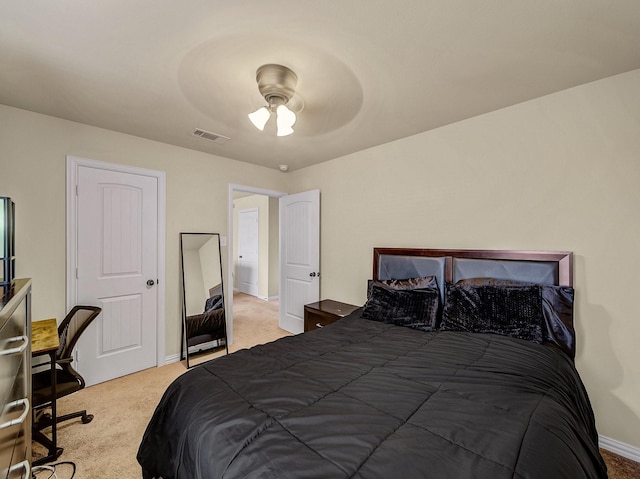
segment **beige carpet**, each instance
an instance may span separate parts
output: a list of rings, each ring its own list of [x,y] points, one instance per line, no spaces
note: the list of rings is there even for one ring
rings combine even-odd
[[[91,423],[84,425],[78,420],[62,424],[58,429],[59,445],[66,450],[58,461],[73,461],[76,465],[77,471],[74,479],[137,479],[141,477],[141,471],[136,459],[137,450],[143,433],[150,418],[166,387],[177,377],[186,371],[184,363],[175,363],[163,367],[150,369],[88,388],[58,401],[60,414],[85,409],[96,416]],[[242,294],[235,294],[234,299],[234,345],[230,348],[231,352],[278,339],[289,334],[277,327],[278,302],[267,302]],[[627,479],[640,478],[640,464],[603,450],[603,455],[608,466],[610,479]],[[58,466],[58,479],[70,479],[71,469],[67,466]],[[45,455],[42,447],[34,443],[34,458]],[[225,353],[221,352],[200,358],[199,362]],[[50,474],[42,472],[37,478],[47,478]]]
[[[167,386],[177,377],[186,371],[185,364],[181,362],[147,370],[90,387],[62,399],[58,403],[59,415],[83,409],[94,415],[94,420],[84,426],[78,419],[60,424],[58,428],[58,445],[65,450],[58,461],[73,461],[78,469],[74,479],[132,479],[141,477],[141,471],[136,459],[137,450],[145,428]],[[230,352],[271,341],[290,334],[278,327],[278,303],[265,301],[243,294],[236,294],[234,298],[234,343],[230,348]],[[67,466],[59,466],[58,479],[68,479],[72,469]],[[33,443],[34,459],[45,455],[44,449],[39,444]],[[225,354],[222,352],[200,358],[196,362]],[[49,478],[49,473],[42,472],[38,477]]]

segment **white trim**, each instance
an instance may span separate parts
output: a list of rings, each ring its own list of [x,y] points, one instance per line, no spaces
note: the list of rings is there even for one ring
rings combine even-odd
[[[180,362],[181,361],[179,352],[169,356],[166,356],[164,360],[164,365],[168,365],[174,363]]]
[[[230,183],[228,187],[228,214],[227,269],[227,276],[226,281],[232,285],[226,289],[226,306],[227,338],[229,345],[232,345],[234,340],[233,333],[233,293],[234,289],[233,284],[233,198],[234,192],[239,191],[279,198],[287,195],[287,193],[248,186]]]
[[[66,263],[67,267],[66,278],[66,302],[68,310],[76,304],[77,292],[77,279],[75,273],[77,265],[77,204],[75,200],[75,192],[78,176],[78,170],[81,166],[126,173],[149,176],[157,179],[158,195],[158,215],[157,220],[158,230],[157,273],[158,277],[157,290],[157,328],[156,367],[165,364],[166,338],[166,289],[165,285],[166,275],[166,172],[140,168],[88,159],[66,155]]]
[[[640,463],[640,448],[636,447],[608,437],[607,436],[599,435],[599,447],[634,461]]]

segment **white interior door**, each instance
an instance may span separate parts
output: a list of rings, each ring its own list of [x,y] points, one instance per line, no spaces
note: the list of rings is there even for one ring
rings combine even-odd
[[[255,296],[259,296],[259,276],[258,272],[259,258],[259,210],[255,208],[238,211],[238,291]]]
[[[304,305],[319,300],[320,272],[319,268],[320,218],[320,190],[314,190],[306,192],[280,197],[280,304],[279,327],[295,334],[302,333],[304,329]]]
[[[89,385],[99,383],[156,365],[157,330],[158,226],[158,179],[154,177],[81,166],[77,171],[77,303],[99,305],[103,311],[78,341],[78,369]]]

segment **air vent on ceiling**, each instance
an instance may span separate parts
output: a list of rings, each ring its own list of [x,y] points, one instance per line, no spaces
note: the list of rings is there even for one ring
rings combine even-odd
[[[231,138],[225,136],[204,130],[197,128],[193,130],[193,135],[200,137],[204,139],[212,141],[219,144],[223,144]]]

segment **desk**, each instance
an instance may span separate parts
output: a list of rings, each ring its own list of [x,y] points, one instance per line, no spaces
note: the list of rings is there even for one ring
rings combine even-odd
[[[32,336],[31,341],[32,353],[32,357],[41,356],[47,354],[50,356],[51,379],[51,423],[51,438],[49,438],[39,430],[33,429],[33,439],[47,447],[49,454],[45,457],[33,462],[33,465],[37,465],[42,464],[56,460],[62,453],[63,449],[57,447],[56,400],[56,353],[59,347],[59,341],[56,318],[32,322]]]

